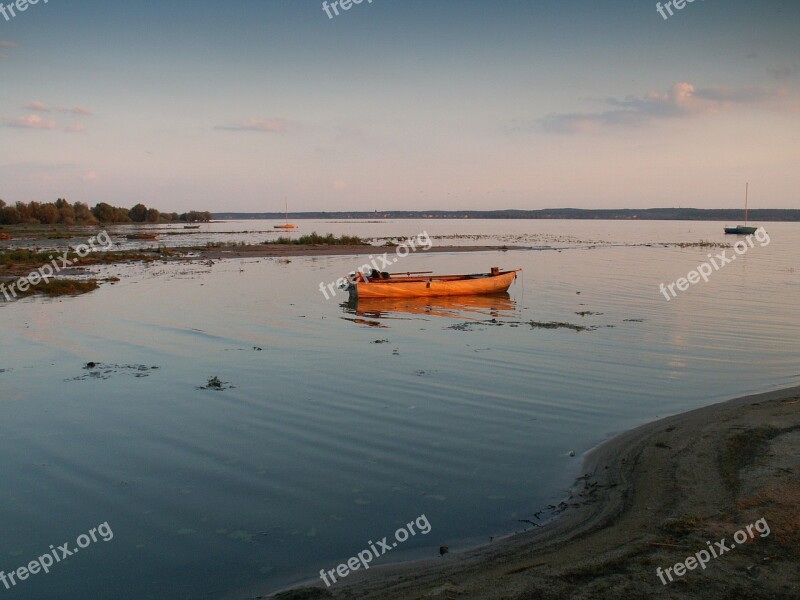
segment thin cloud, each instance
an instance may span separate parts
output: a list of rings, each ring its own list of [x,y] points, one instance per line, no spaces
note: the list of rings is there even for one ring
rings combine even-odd
[[[221,125],[214,128],[218,130],[231,131],[247,131],[273,133],[285,133],[293,129],[293,125],[285,119],[281,118],[264,119],[256,118],[252,118],[236,124],[228,125]]]
[[[11,49],[9,48],[14,48],[16,47],[16,43],[11,41],[5,40],[0,40],[0,48]]]
[[[768,67],[767,70],[769,74],[779,81],[784,81],[797,78],[800,74],[800,67],[795,63],[790,64],[785,64],[774,67]]]
[[[23,107],[24,109],[44,113],[50,113],[54,111],[61,114],[68,114],[76,116],[94,116],[94,113],[88,108],[79,106],[70,108],[70,107],[57,106],[51,107],[46,103],[39,101],[33,101]]]
[[[44,103],[40,101],[34,101],[23,107],[25,109],[39,112],[50,113],[51,109]]]
[[[666,93],[652,92],[640,97],[629,96],[624,99],[608,98],[602,102],[613,108],[604,111],[585,113],[554,113],[536,121],[534,127],[550,133],[597,133],[616,129],[640,127],[651,124],[659,120],[685,118],[716,114],[736,106],[783,108],[792,105],[791,96],[784,87],[769,91],[755,87],[743,88],[711,87],[698,89],[691,83],[681,82],[674,85]]]
[[[78,116],[94,116],[93,112],[87,108],[83,107],[66,108],[60,106],[55,106],[54,110],[62,114],[70,114]]]
[[[65,133],[83,133],[86,129],[85,125],[79,122],[77,123],[73,123],[64,128]]]
[[[37,115],[28,115],[30,116],[22,117],[2,118],[0,121],[5,127],[21,129],[35,129],[42,130],[55,129],[57,125],[54,120],[44,119]]]

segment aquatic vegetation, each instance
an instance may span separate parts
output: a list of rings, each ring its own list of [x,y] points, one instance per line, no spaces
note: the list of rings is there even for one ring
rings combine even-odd
[[[565,322],[549,322],[531,321],[527,323],[533,328],[550,329],[559,329],[561,328],[570,329],[578,332],[597,329],[595,327],[578,325]]]
[[[75,279],[57,279],[49,282],[43,282],[27,290],[32,294],[42,294],[50,297],[54,297],[66,295],[79,295],[93,291],[100,287],[96,279],[81,280]]]
[[[160,369],[158,366],[149,366],[141,364],[128,365],[108,364],[92,361],[88,361],[82,369],[88,372],[84,374],[70,379],[74,381],[81,381],[89,379],[95,379],[106,380],[117,374],[124,373],[132,374],[135,378],[149,377],[149,371]]]
[[[42,295],[50,297],[69,296],[75,296],[87,293],[95,290],[99,288],[99,282],[95,279],[77,279],[64,278],[60,279],[54,279],[47,282],[42,281],[23,290],[15,287],[12,292],[7,289],[0,298],[4,297],[8,300],[37,295]]]
[[[206,385],[198,387],[197,389],[220,391],[231,388],[236,387],[227,382],[220,380],[218,376],[211,376],[208,380]]]
[[[500,326],[507,325],[511,327],[515,327],[521,324],[526,324],[535,329],[569,329],[577,332],[598,330],[598,326],[586,326],[563,322],[557,322],[553,321],[549,322],[533,321],[520,322],[514,321],[500,321],[494,319],[479,321],[468,321],[461,323],[457,323],[446,328],[461,331],[473,331],[475,328],[483,326]],[[603,327],[614,327],[614,325],[606,325]]]
[[[206,248],[214,248],[237,247],[245,247],[250,245],[242,241],[238,242],[232,241],[227,242],[219,241],[214,242],[206,242]]]
[[[336,236],[331,233],[325,235],[321,235],[315,232],[310,233],[297,238],[293,238],[286,236],[282,236],[274,240],[265,242],[265,244],[304,245],[368,245],[368,242],[357,236],[344,235],[340,236]]]

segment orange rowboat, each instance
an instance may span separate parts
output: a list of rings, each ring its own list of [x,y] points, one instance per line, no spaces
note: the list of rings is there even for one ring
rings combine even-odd
[[[490,273],[463,275],[439,275],[391,274],[371,278],[359,273],[347,288],[351,295],[360,299],[369,298],[400,298],[423,297],[481,295],[505,293],[516,278],[516,273],[522,270],[501,271],[495,266]]]

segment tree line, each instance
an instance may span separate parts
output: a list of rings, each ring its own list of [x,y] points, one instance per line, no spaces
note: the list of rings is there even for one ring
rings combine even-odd
[[[99,203],[92,208],[81,202],[71,203],[60,197],[56,202],[42,203],[34,201],[29,203],[17,202],[13,205],[7,204],[0,198],[0,224],[5,225],[28,224],[43,224],[52,225],[59,224],[68,226],[113,223],[158,223],[181,222],[207,222],[213,218],[210,212],[190,211],[182,214],[161,212],[157,209],[148,207],[140,203],[129,209],[112,206],[103,202]]]

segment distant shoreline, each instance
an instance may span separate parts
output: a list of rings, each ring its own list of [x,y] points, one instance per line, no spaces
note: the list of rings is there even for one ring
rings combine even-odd
[[[288,215],[289,220],[328,219],[349,220],[404,219],[517,219],[538,220],[545,219],[556,220],[561,219],[584,220],[641,220],[696,221],[722,221],[737,223],[744,220],[744,211],[740,208],[728,209],[666,208],[632,209],[587,209],[559,208],[554,209],[520,210],[497,210],[487,211],[465,210],[381,211],[293,212]],[[748,222],[800,222],[800,209],[750,209],[748,216]],[[286,220],[286,214],[280,213],[213,212],[213,220]]]

